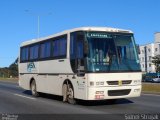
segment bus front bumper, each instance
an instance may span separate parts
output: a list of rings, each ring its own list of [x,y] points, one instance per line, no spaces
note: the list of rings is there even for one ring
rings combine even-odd
[[[141,94],[141,85],[136,85],[138,86],[125,86],[109,87],[88,87],[88,93],[87,100],[98,100],[113,99],[129,98],[132,97],[139,97]]]

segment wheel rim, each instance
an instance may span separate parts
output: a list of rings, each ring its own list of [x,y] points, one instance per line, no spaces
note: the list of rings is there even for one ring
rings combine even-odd
[[[31,87],[32,94],[35,95],[36,93],[36,88],[35,84],[32,84]]]
[[[68,97],[69,99],[73,99],[73,89],[70,87],[68,91]]]
[[[68,91],[67,98],[68,103],[72,104],[76,104],[76,102],[74,98],[74,93],[73,88],[69,85]]]

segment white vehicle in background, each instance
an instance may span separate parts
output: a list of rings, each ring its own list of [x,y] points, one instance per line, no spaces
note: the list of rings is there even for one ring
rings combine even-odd
[[[159,83],[160,81],[160,73],[147,73],[145,76],[144,82],[150,82]]]
[[[159,83],[160,83],[160,75],[158,73],[156,77],[152,79],[152,82]]]
[[[71,29],[60,33],[36,40],[27,41],[22,43],[20,49],[19,74],[19,85],[26,90],[30,90],[34,96],[38,96],[39,92],[63,96],[63,100],[68,102],[74,104],[76,99],[87,100],[100,100],[115,99],[135,97],[139,97],[141,93],[141,82],[142,76],[139,61],[138,55],[136,50],[136,46],[132,31],[112,28],[100,27],[84,27],[80,28]]]

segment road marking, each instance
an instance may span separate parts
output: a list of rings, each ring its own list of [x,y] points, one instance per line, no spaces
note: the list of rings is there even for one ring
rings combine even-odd
[[[25,95],[15,94],[13,95],[17,96],[29,99],[35,100],[36,98],[24,96]]]
[[[152,96],[158,96],[159,98],[160,95],[156,94],[150,94],[144,93],[141,95]]]

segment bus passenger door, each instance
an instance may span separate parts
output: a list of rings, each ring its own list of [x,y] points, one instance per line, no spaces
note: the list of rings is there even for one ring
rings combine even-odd
[[[77,42],[76,47],[77,45],[77,51],[76,49],[77,53],[77,59],[76,57],[77,61],[76,59],[77,63],[77,69],[76,67],[77,71],[77,76],[79,77],[83,77],[85,74],[84,59],[84,43],[83,45],[84,41],[84,36],[82,35],[77,35]]]
[[[84,41],[84,36],[83,32],[73,32],[75,33],[71,33],[70,46],[70,60],[72,71],[79,77],[84,76],[84,43],[83,45]]]
[[[85,99],[86,95],[85,96],[86,92],[86,84],[87,82],[85,80],[85,73],[84,56],[84,36],[83,32],[73,32],[75,33],[71,33],[70,46],[70,61],[72,69],[72,70],[74,73],[73,77],[72,78],[72,83],[73,81],[75,86],[76,85],[74,88],[75,94],[74,93],[75,97],[75,98],[79,98],[80,97],[81,99]]]

